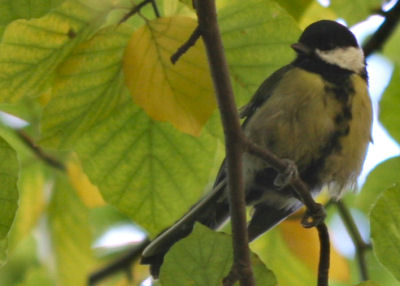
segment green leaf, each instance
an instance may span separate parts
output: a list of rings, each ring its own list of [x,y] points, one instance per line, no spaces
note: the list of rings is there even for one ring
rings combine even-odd
[[[380,101],[379,116],[380,121],[387,129],[392,136],[400,143],[400,131],[399,127],[400,117],[400,113],[398,112],[400,109],[400,61],[395,67],[393,75],[389,85]]]
[[[124,24],[117,27],[110,27],[101,30],[88,40],[83,42],[75,48],[71,54],[58,69],[54,85],[52,98],[44,110],[42,128],[43,136],[42,143],[48,146],[60,148],[67,148],[74,144],[86,131],[90,129],[98,122],[108,117],[113,112],[117,112],[115,108],[121,101],[121,96],[124,91],[124,81],[122,71],[122,58],[124,50],[132,31]]]
[[[0,0],[0,39],[6,26],[14,20],[24,18],[24,19],[37,18],[42,16],[49,12],[52,9],[59,6],[64,0]]]
[[[30,157],[21,162],[21,170],[18,185],[20,194],[19,195],[19,208],[17,213],[10,233],[9,246],[10,251],[13,251],[22,240],[31,234],[31,233],[36,226],[39,220],[42,216],[46,206],[44,190],[45,186],[45,177],[43,167],[39,161],[31,154]],[[29,165],[24,166],[24,161],[29,161]]]
[[[373,209],[372,209],[370,217],[371,225],[371,235],[373,243],[373,249],[379,261],[399,280],[400,280],[400,215],[400,185],[398,184],[395,186],[390,188],[383,192]]]
[[[382,4],[382,0],[356,0],[352,1],[342,0],[331,0],[331,5],[332,9],[336,12],[339,17],[343,17],[350,26],[355,24],[358,22],[366,20],[371,14],[373,14],[376,9],[380,9]]]
[[[103,22],[107,14],[112,8],[112,1],[100,1],[96,4],[81,0],[69,0],[64,2],[62,6],[43,17],[38,19],[27,20],[23,19],[12,22],[5,31],[0,46],[0,100],[5,101],[14,101],[22,97],[37,97],[49,88],[55,70],[76,45],[86,39],[96,31]]]
[[[4,139],[0,138],[0,214],[0,264],[3,264],[6,257],[7,239],[8,234],[15,217],[18,206],[18,194],[17,183],[19,166],[16,153],[14,150]]]
[[[58,285],[70,286],[71,285],[82,286],[86,285],[87,276],[93,269],[95,261],[92,254],[91,245],[91,235],[89,225],[89,215],[88,211],[72,188],[67,183],[60,179],[56,184],[50,204],[48,213],[52,250],[55,256]]]
[[[400,27],[398,26],[385,44],[383,48],[384,55],[392,60],[398,65],[400,65],[400,56],[398,52],[398,48],[400,44]]]
[[[280,67],[289,63],[294,59],[294,54],[289,45],[297,41],[300,31],[292,16],[289,14],[274,1],[258,0],[251,0],[249,1],[235,1],[234,4],[225,6],[219,10],[218,17],[221,33],[232,80],[235,95],[239,106],[248,102],[250,98],[265,78]]]
[[[51,278],[49,271],[44,267],[35,267],[33,268],[28,270],[25,277],[24,282],[21,283],[16,286],[51,286],[56,285],[52,279]]]
[[[275,228],[259,238],[255,242],[251,244],[252,251],[256,252],[274,273],[280,286],[290,286],[294,285],[299,286],[303,286],[316,285],[316,275],[308,265],[294,254],[289,248],[283,238],[279,228]]]
[[[221,285],[222,280],[229,272],[233,262],[232,247],[232,239],[230,235],[215,232],[200,224],[196,224],[191,235],[175,244],[167,254],[161,269],[160,278],[161,283],[165,286],[173,285],[179,286],[194,285],[203,286]],[[276,285],[276,280],[273,273],[265,267],[256,255],[252,254],[251,258],[257,285],[270,286]]]
[[[355,205],[366,213],[370,211],[377,198],[381,193],[383,191],[397,182],[400,182],[400,176],[399,172],[400,168],[400,157],[396,157],[387,160],[380,164],[369,174],[360,194],[356,196]]]
[[[209,131],[215,123],[216,119],[212,120],[203,131],[200,137],[194,137],[182,133],[173,128],[170,124],[155,121],[148,117],[144,111],[132,104],[130,96],[125,92],[125,101],[107,118],[85,133],[77,143],[76,150],[80,158],[84,169],[92,182],[99,187],[104,199],[148,230],[151,234],[155,234],[172,223],[200,197],[204,190],[206,185],[215,174],[215,168],[222,156],[218,151],[219,141]]]
[[[300,0],[296,1],[288,0],[277,0],[276,2],[284,8],[297,20],[299,20],[308,7],[313,1],[311,0]]]
[[[382,285],[378,283],[373,281],[366,281],[364,282],[363,282],[359,284],[355,285],[358,286],[378,286]]]

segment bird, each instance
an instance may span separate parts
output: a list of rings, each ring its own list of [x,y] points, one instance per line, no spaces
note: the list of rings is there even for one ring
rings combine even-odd
[[[361,171],[371,137],[372,110],[368,89],[368,77],[364,54],[352,32],[345,26],[335,21],[321,20],[308,25],[300,36],[297,42],[291,45],[296,55],[293,61],[272,73],[259,87],[248,103],[240,109],[240,115],[243,120],[242,127],[245,136],[254,143],[271,151],[279,157],[290,160],[296,164],[299,176],[304,182],[314,197],[326,186],[332,198],[339,199],[345,191],[356,187],[356,180]],[[303,204],[291,185],[277,184],[278,172],[265,161],[254,155],[244,152],[243,157],[243,175],[246,204],[252,207],[252,214],[248,226],[248,239],[252,241],[301,208]],[[224,159],[212,189],[179,220],[156,237],[142,252],[141,264],[150,264],[150,272],[154,278],[158,278],[165,254],[176,242],[190,234],[193,229],[194,223],[198,222],[212,229],[219,229],[229,218],[229,206],[227,190],[227,167]]]

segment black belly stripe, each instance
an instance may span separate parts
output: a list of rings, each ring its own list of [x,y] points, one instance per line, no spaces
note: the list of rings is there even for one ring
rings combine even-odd
[[[331,135],[327,145],[320,150],[318,158],[308,166],[305,170],[300,172],[301,177],[308,185],[312,189],[322,187],[323,182],[321,182],[320,175],[320,171],[324,169],[326,160],[329,156],[336,152],[339,153],[343,147],[340,144],[340,139],[348,135],[350,131],[350,122],[352,119],[352,101],[354,94],[354,88],[350,79],[350,75],[345,78],[341,78],[340,82],[334,84],[330,83],[325,86],[325,90],[328,94],[332,94],[335,98],[342,106],[341,110],[336,115],[334,119],[335,125],[335,130]]]

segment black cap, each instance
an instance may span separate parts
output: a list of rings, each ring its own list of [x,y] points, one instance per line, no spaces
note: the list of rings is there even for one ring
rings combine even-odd
[[[299,43],[302,44],[311,50],[319,49],[320,50],[331,50],[335,48],[342,47],[359,47],[356,39],[352,32],[345,26],[337,22],[329,20],[322,20],[313,23],[306,28],[302,34],[299,39]]]

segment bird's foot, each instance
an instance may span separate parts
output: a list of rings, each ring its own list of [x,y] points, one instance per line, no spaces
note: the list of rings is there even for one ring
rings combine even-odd
[[[295,164],[292,160],[287,159],[283,159],[286,163],[286,168],[284,172],[278,174],[275,179],[274,181],[274,185],[280,188],[282,188],[290,184],[293,179],[294,178],[298,176],[298,172],[297,168]]]
[[[301,222],[303,226],[303,227],[308,228],[314,227],[319,225],[320,224],[324,221],[326,217],[326,213],[325,209],[323,205],[316,202],[312,210],[311,209],[307,209],[303,217]]]

